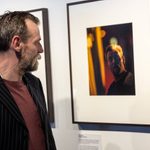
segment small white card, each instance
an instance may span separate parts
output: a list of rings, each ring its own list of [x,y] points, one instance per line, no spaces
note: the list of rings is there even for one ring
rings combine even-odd
[[[81,131],[79,134],[79,150],[102,150],[101,141],[100,135],[98,135],[90,133],[86,133]]]

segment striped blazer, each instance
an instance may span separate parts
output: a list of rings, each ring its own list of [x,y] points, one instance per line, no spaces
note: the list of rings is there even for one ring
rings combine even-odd
[[[4,83],[1,77],[0,78],[0,150],[28,150],[28,146],[29,134],[23,118],[15,102],[14,101],[12,96],[7,88]],[[44,96],[42,86],[40,80],[36,77],[29,73],[26,73],[23,78],[24,83],[26,84],[28,89],[36,104],[39,111],[43,129],[46,137],[46,150],[56,150],[56,148],[55,144],[50,125],[47,114]]]

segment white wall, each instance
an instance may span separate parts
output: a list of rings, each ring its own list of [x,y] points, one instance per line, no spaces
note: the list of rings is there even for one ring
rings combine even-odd
[[[35,9],[44,7],[49,9],[49,18],[50,40],[52,69],[53,95],[54,99],[55,117],[55,127],[53,131],[56,143],[58,150],[78,150],[78,138],[79,130],[77,125],[72,123],[71,107],[70,88],[69,60],[68,49],[68,45],[67,22],[66,3],[71,2],[80,1],[78,0],[12,0],[6,0],[1,3],[0,10],[0,14],[7,10],[28,10]],[[150,150],[150,134],[142,133],[115,132],[111,132],[99,131],[100,132],[93,131],[92,134],[99,134],[101,138],[102,150]]]

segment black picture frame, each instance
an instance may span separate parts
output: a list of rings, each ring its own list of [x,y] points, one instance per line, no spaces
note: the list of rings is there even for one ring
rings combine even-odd
[[[150,114],[149,107],[149,103],[150,95],[148,91],[150,84],[149,77],[145,74],[149,73],[148,67],[149,60],[145,54],[148,53],[143,49],[149,49],[149,42],[147,39],[149,36],[149,21],[145,18],[149,18],[149,13],[148,8],[146,2],[140,2],[135,7],[135,2],[124,3],[117,1],[117,5],[114,4],[115,0],[110,1],[100,0],[91,0],[87,1],[83,1],[70,3],[67,3],[67,12],[68,34],[69,55],[71,92],[72,115],[72,119],[73,123],[92,123],[113,124],[150,125],[150,120],[147,116]],[[106,27],[110,25],[127,24],[132,23],[133,37],[133,48],[134,56],[133,54],[134,64],[135,86],[136,93],[132,95],[115,95],[111,96],[101,95],[90,95],[89,92],[88,62],[87,47],[87,41],[86,37],[87,33],[87,29],[90,28],[99,26]],[[137,17],[138,11],[142,7],[144,11],[140,14],[142,17]],[[128,10],[122,7],[129,3]],[[147,73],[141,73],[141,69],[142,70]],[[147,37],[143,41],[143,37]],[[146,66],[144,70],[142,66]],[[141,60],[141,55],[143,57]]]

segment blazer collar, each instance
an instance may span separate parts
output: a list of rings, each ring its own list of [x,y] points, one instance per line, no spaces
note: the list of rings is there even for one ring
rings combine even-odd
[[[25,126],[25,123],[21,113],[12,96],[8,89],[4,83],[3,79],[2,79],[0,75],[0,103],[2,103],[9,111],[13,116],[17,120],[23,125]]]
[[[43,100],[44,102],[44,95],[41,95],[41,93],[37,87],[36,87],[39,81],[39,80],[36,79],[36,82],[34,77],[34,79],[32,79],[27,75],[29,74],[25,74],[23,77],[23,80],[27,87],[34,101],[37,106],[40,116],[42,120],[43,121],[44,121],[45,113],[46,113],[46,109],[42,103]],[[42,90],[41,88],[40,90]]]
[[[17,120],[23,125],[25,126],[25,122],[22,115],[20,111],[11,94],[8,89],[4,83],[3,79],[2,79],[0,75],[0,103],[2,103],[16,119]],[[40,113],[41,119],[44,120],[44,118],[45,114],[44,116],[46,110],[45,109],[39,100],[38,100],[40,96],[39,93],[31,79],[25,74],[23,77],[23,80],[27,87],[34,101],[37,106]]]

